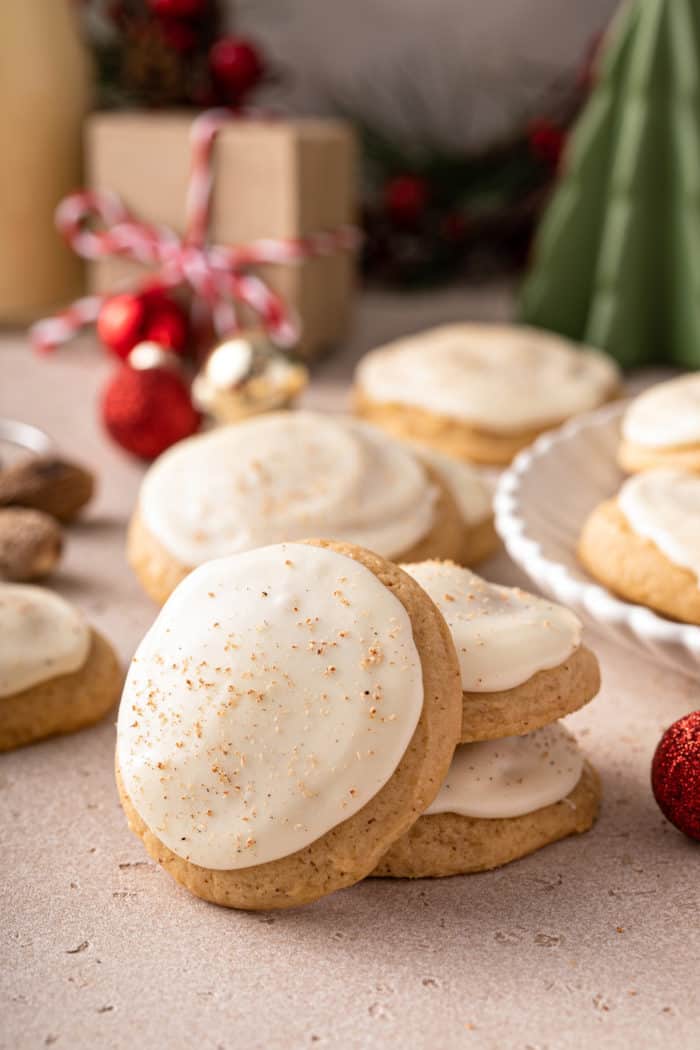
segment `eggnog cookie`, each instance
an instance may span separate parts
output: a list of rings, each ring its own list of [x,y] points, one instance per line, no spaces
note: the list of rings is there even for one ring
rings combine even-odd
[[[674,619],[700,625],[700,477],[685,471],[661,468],[636,475],[624,483],[615,499],[600,504],[592,513],[583,526],[578,548],[579,558],[590,574],[611,590],[627,600],[647,606]]]
[[[277,413],[262,416],[183,441],[161,456],[146,474],[129,533],[128,556],[145,590],[158,602],[163,602],[185,575],[202,562],[274,543],[318,535],[359,544],[388,558],[414,560],[435,556],[459,559],[464,553],[472,529],[472,543],[481,542],[477,514],[466,525],[449,481],[442,479],[438,470],[424,465],[411,450],[372,427],[352,419],[307,412]],[[491,519],[488,506],[483,521]]]
[[[631,473],[658,467],[677,467],[700,473],[700,374],[690,374],[653,386],[632,401],[624,416],[622,426],[622,439],[618,455],[619,463],[624,470]]]
[[[601,687],[597,657],[581,643],[582,624],[570,610],[522,590],[491,584],[467,569],[448,562],[431,561],[403,566],[432,598],[444,616],[452,634],[460,664],[463,694],[462,743],[524,734],[571,713],[590,701]]]
[[[460,729],[461,701],[459,666],[446,622],[424,591],[398,567],[353,545],[314,541],[275,545],[207,563],[194,571],[175,591],[139,647],[127,678],[118,719],[117,775],[122,803],[132,830],[142,838],[149,853],[194,894],[221,905],[248,909],[283,908],[305,903],[362,879],[435,798],[448,770]]]
[[[538,434],[581,412],[595,408],[615,395],[620,381],[617,366],[605,355],[542,330],[505,325],[455,324],[420,333],[372,351],[361,360],[356,373],[356,410],[361,415],[399,437],[420,441],[456,458],[492,465],[508,464],[518,451],[532,442]]]
[[[455,559],[460,565],[471,566],[492,555],[500,545],[500,539],[495,528],[492,509],[492,492],[485,480],[472,465],[445,455],[427,446],[411,441],[410,446],[416,455],[439,476],[456,502],[463,524],[462,540],[459,553]]]
[[[6,751],[52,735],[68,733],[97,722],[118,700],[123,675],[111,646],[87,624],[78,610],[54,593],[34,586],[0,583],[0,751]]]
[[[507,864],[566,837],[589,830],[598,815],[601,797],[600,779],[592,766],[584,761],[573,739],[559,726],[551,726],[524,737],[460,746],[443,790],[425,814],[390,849],[372,874],[405,878],[440,877],[485,871]]]

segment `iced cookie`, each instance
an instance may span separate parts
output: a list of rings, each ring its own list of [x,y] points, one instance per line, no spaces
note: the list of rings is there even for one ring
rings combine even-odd
[[[77,609],[53,592],[38,587],[15,584],[0,584],[0,751],[6,751],[52,735],[68,733],[97,722],[117,701],[123,677],[113,650],[101,635],[91,629]]]
[[[306,903],[362,879],[434,799],[446,775],[460,731],[461,695],[457,657],[445,620],[422,589],[396,566],[355,546],[317,541],[274,545],[204,564],[187,577],[172,595],[138,649],[126,681],[118,719],[117,774],[121,799],[130,825],[151,855],[194,894],[221,905],[250,909],[283,908]]]
[[[429,561],[402,566],[426,591],[441,610],[452,633],[460,664],[463,694],[462,742],[486,740],[530,732],[580,708],[596,695],[601,684],[597,657],[581,643],[582,624],[570,610],[519,589],[490,584],[469,570],[448,562]]]
[[[599,779],[593,767],[585,761],[574,739],[557,723],[527,735],[487,742],[459,745],[444,786],[426,812],[388,852],[372,874],[397,877],[440,877],[488,870],[523,857],[562,838],[589,830],[597,817],[601,795]]]
[[[611,590],[629,601],[647,606],[677,620],[700,625],[700,476],[677,469],[660,468],[635,475],[623,484],[616,498],[600,504],[591,514],[583,526],[578,548],[579,558],[590,574]]]
[[[676,467],[700,472],[700,374],[690,374],[653,386],[632,401],[624,416],[622,424],[622,439],[618,455],[619,464],[626,471],[632,473],[657,467]]]
[[[421,560],[426,557],[464,558],[469,544],[485,545],[480,526],[492,529],[490,504],[474,484],[469,491],[476,492],[477,508],[466,522],[455,497],[453,476],[443,478],[438,467],[427,468],[411,450],[376,429],[350,418],[306,412],[277,412],[185,440],[164,454],[147,472],[129,532],[128,556],[145,590],[161,604],[190,570],[206,561],[277,542],[292,541],[315,535],[355,543],[391,559]]]
[[[420,441],[456,458],[492,465],[506,464],[537,435],[576,414],[597,407],[615,395],[620,381],[618,369],[610,359],[598,352],[570,342],[551,333],[525,327],[476,324],[453,324],[417,334],[369,352],[359,363],[355,383],[357,413],[399,437]]]
[[[460,552],[455,559],[459,564],[467,566],[474,565],[493,554],[501,544],[494,525],[492,510],[492,492],[485,480],[472,465],[445,455],[427,446],[411,441],[410,446],[416,455],[439,476],[442,482],[446,485],[457,504],[463,523],[463,532]]]

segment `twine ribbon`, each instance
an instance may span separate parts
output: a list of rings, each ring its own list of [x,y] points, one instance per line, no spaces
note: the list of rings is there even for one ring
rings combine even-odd
[[[290,349],[299,338],[299,320],[285,302],[261,277],[248,271],[262,264],[296,264],[306,259],[356,251],[361,237],[356,227],[346,226],[297,238],[262,238],[244,245],[224,246],[207,242],[213,184],[212,156],[218,132],[235,117],[226,109],[211,109],[200,114],[191,126],[191,170],[186,201],[185,236],[181,237],[167,227],[146,222],[134,216],[114,193],[81,191],[64,198],[56,210],[56,227],[78,255],[92,261],[116,256],[139,262],[155,269],[140,286],[166,289],[187,285],[193,293],[193,308],[203,306],[210,316],[219,339],[238,330],[237,306],[250,307],[269,336],[279,345]],[[64,310],[38,322],[29,331],[33,344],[46,353],[74,337],[84,326],[95,322],[107,295],[93,295],[78,299]]]

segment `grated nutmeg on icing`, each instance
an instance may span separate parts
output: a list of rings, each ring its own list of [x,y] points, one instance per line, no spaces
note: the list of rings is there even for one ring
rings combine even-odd
[[[220,428],[178,443],[155,462],[145,477],[140,494],[140,512],[147,529],[185,567],[272,543],[321,536],[352,542],[392,559],[422,539],[433,527],[437,493],[420,461],[404,446],[369,425],[351,419],[308,412],[278,412]]]
[[[667,449],[694,445],[700,443],[700,374],[690,374],[681,376],[652,387],[633,400],[625,414],[622,425],[623,438],[635,444],[652,449]]]
[[[467,526],[475,526],[488,520],[492,515],[492,497],[491,490],[486,482],[476,469],[465,462],[454,459],[418,442],[409,442],[409,446],[417,456],[438,474],[456,502],[463,521]]]
[[[627,479],[623,484],[617,496],[617,504],[635,533],[652,541],[671,562],[692,572],[700,582],[700,476],[678,469],[660,468],[644,472]]]
[[[469,817],[490,819],[511,818],[530,813],[566,798],[579,781],[583,768],[583,757],[573,736],[566,731],[560,723],[553,723],[526,735],[460,745],[456,749],[448,775],[436,798],[426,811],[426,815],[449,812]]]
[[[524,326],[457,324],[444,326],[397,341],[368,353],[360,362],[356,375],[358,387],[375,402],[411,405],[439,415],[504,433],[544,426],[601,405],[612,394],[620,381],[616,365],[601,352],[576,344],[556,335]]]
[[[57,594],[36,586],[1,583],[0,588],[0,697],[10,696],[59,676],[76,672],[86,663],[90,647],[90,630],[81,613]]]
[[[463,690],[471,692],[493,692],[513,688],[525,682],[537,672],[558,666],[570,657],[581,643],[582,623],[570,610],[520,589],[491,584],[476,574],[451,562],[427,561],[402,566],[430,596],[443,614],[453,637],[460,664]]]
[[[177,855],[209,869],[238,869],[278,859],[300,850],[360,810],[389,780],[407,749],[421,714],[423,701],[422,669],[408,614],[399,599],[361,564],[336,552],[302,544],[280,544],[209,563],[195,570],[177,587],[139,647],[127,677],[118,718],[118,760],[126,791],[145,824]]]

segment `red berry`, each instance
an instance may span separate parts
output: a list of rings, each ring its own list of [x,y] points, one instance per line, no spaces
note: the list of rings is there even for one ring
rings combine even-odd
[[[553,168],[557,168],[566,140],[565,131],[555,123],[545,118],[540,118],[531,122],[528,129],[528,142],[531,153],[538,159]]]
[[[148,6],[153,13],[159,16],[163,16],[175,18],[185,18],[196,17],[204,13],[208,4],[208,0],[147,0]]]
[[[389,180],[384,189],[384,206],[391,219],[399,225],[411,225],[417,222],[424,214],[430,198],[430,189],[426,180],[419,176],[407,174],[397,176]]]
[[[194,49],[197,43],[197,35],[193,27],[181,19],[165,18],[160,21],[160,32],[167,45],[180,54],[185,54]]]
[[[119,357],[125,358],[136,343],[141,340],[146,313],[146,305],[140,296],[132,294],[120,294],[108,298],[101,307],[97,321],[97,333],[106,347]]]
[[[181,377],[169,369],[156,368],[136,371],[124,363],[113,375],[103,392],[101,406],[103,422],[108,432],[119,445],[136,456],[150,461],[176,442],[196,432],[200,423],[200,416],[193,406],[187,386]]]
[[[212,76],[229,101],[238,102],[258,83],[264,73],[264,66],[260,53],[252,43],[242,38],[234,37],[224,37],[214,44],[209,53],[209,65]]]
[[[186,316],[182,309],[176,302],[163,298],[160,302],[154,301],[149,307],[143,332],[143,340],[155,342],[178,353],[183,353],[186,349],[188,338],[188,324]]]
[[[700,840],[700,711],[696,711],[678,720],[666,730],[657,748],[652,762],[651,775],[653,793],[664,816],[680,830],[690,837]]]

